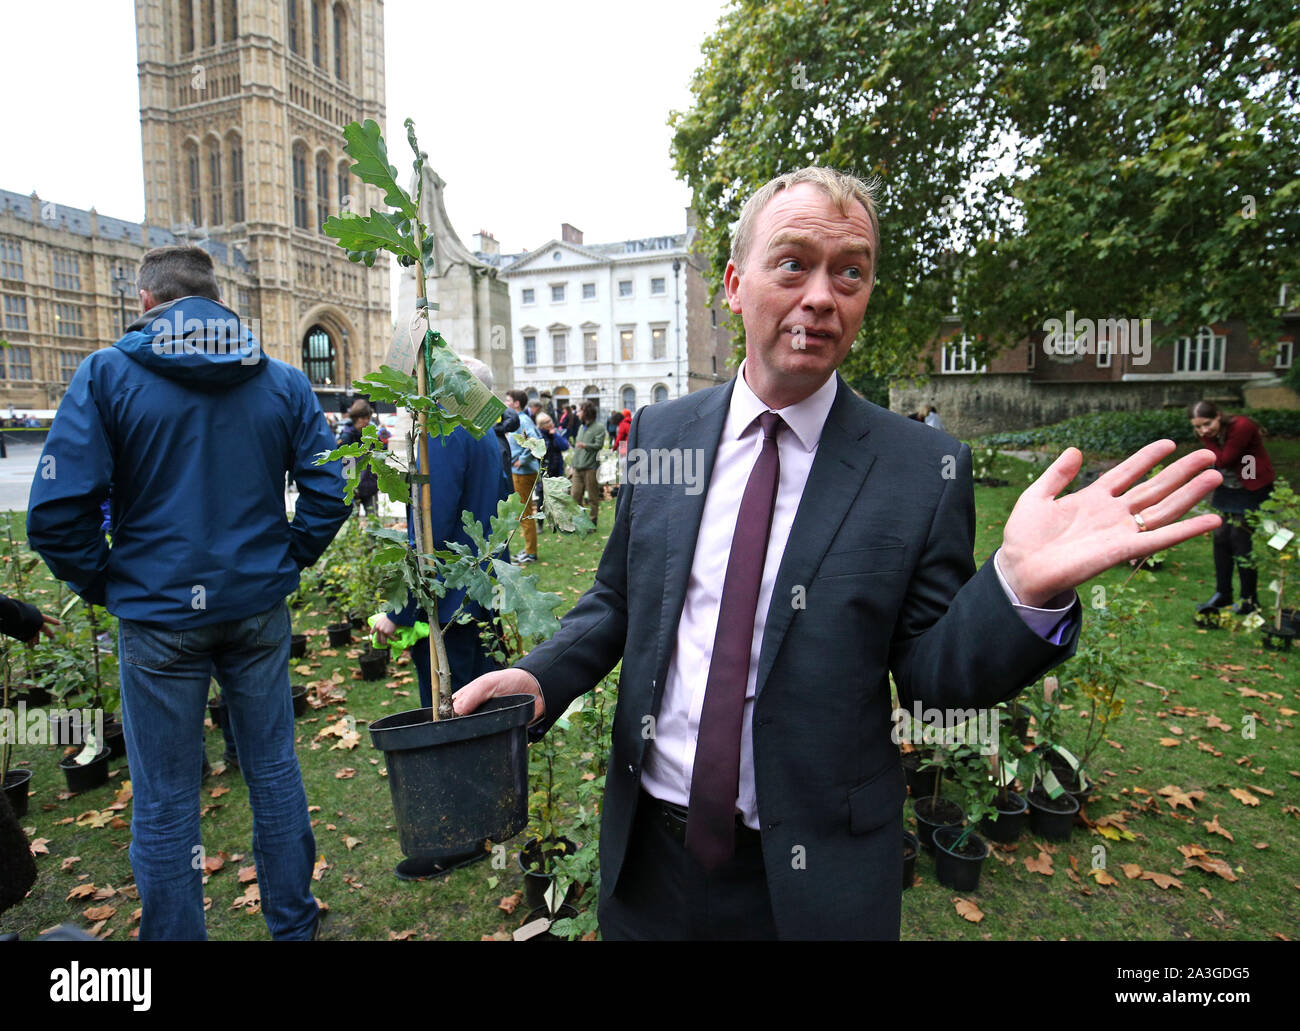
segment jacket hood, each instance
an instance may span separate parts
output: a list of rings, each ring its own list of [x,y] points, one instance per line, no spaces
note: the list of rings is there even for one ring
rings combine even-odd
[[[261,372],[268,361],[256,337],[235,312],[216,301],[196,296],[184,296],[154,307],[134,322],[114,346],[138,363],[172,380],[202,389],[224,389],[247,381]]]

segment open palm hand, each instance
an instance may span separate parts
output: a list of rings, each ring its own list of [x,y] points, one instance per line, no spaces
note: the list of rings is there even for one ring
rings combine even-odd
[[[1143,447],[1081,491],[1057,498],[1079,472],[1083,454],[1071,446],[1020,496],[1005,526],[998,564],[1009,585],[1025,605],[1039,606],[1120,563],[1166,549],[1217,527],[1221,521],[1217,515],[1200,515],[1183,521],[1181,517],[1222,482],[1222,475],[1213,469],[1215,453],[1204,449],[1183,457],[1148,481],[1142,478],[1177,447],[1172,440],[1160,440]]]

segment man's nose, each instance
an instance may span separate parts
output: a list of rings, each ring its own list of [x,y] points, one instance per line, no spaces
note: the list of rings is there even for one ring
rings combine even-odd
[[[807,280],[802,300],[802,306],[817,313],[822,313],[832,310],[834,306],[834,300],[829,270],[822,266],[812,271]]]

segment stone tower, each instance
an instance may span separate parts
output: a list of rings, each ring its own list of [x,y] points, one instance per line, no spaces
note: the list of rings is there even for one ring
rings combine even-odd
[[[381,255],[372,269],[348,261],[342,249],[319,229],[325,218],[345,208],[361,211],[384,206],[378,191],[349,175],[341,130],[349,121],[373,119],[384,127],[383,0],[135,0],[147,223],[196,241],[210,238],[244,253],[257,283],[252,305],[266,352],[305,370],[327,409],[338,408],[354,379],[379,367],[392,335],[387,257]]]

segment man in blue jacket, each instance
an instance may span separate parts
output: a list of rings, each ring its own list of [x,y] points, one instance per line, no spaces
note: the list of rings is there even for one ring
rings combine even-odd
[[[317,931],[318,910],[309,886],[316,850],[294,746],[288,663],[290,620],[285,598],[298,586],[300,570],[314,563],[348,515],[340,462],[315,465],[315,455],[334,449],[334,440],[303,372],[263,354],[255,335],[220,300],[211,260],[199,247],[166,247],[145,254],[137,278],[143,314],[113,347],[94,352],[77,369],[48,436],[31,491],[27,538],[54,574],[86,600],[104,605],[118,617],[121,696],[134,793],[131,860],[143,907],[139,939],[205,939],[198,794],[204,745],[203,713],[210,680],[215,675],[227,703],[253,813],[253,848],[264,916],[273,939],[311,939]],[[282,486],[290,471],[300,491],[293,521],[286,519]],[[100,505],[112,490],[112,551],[101,532]]]

